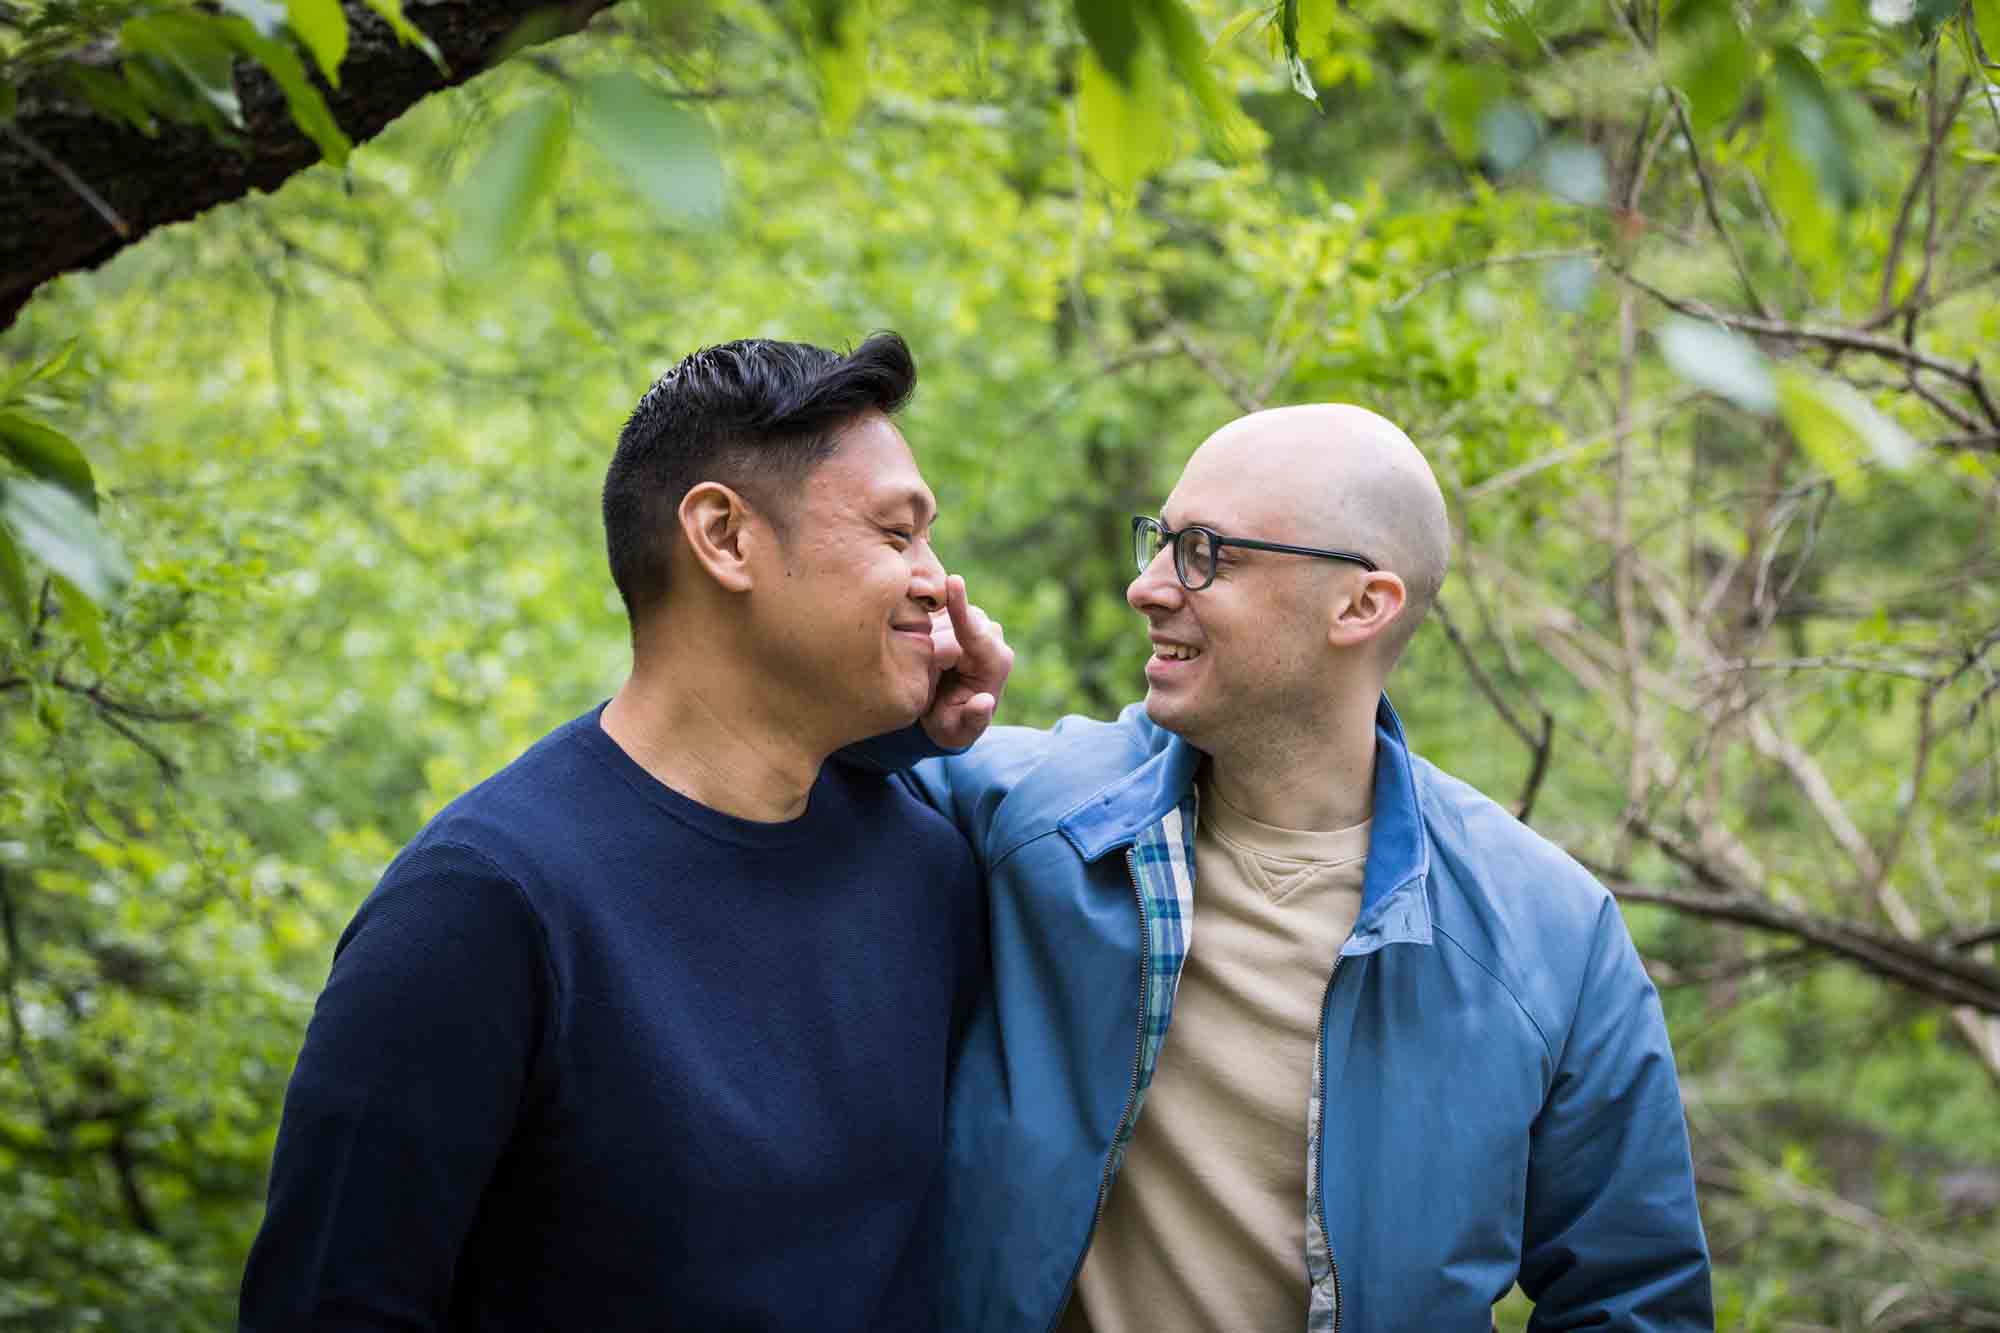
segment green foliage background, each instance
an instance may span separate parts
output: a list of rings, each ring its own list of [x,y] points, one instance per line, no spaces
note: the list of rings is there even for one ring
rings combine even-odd
[[[1126,515],[1155,508],[1191,447],[1249,401],[1359,400],[1399,420],[1432,456],[1464,532],[1447,611],[1523,714],[1546,708],[1555,744],[1532,822],[1643,881],[1671,860],[1631,841],[1632,687],[1578,667],[1553,616],[1618,641],[1620,561],[1595,521],[1607,504],[1696,591],[1717,563],[1763,549],[1829,612],[1784,626],[1791,658],[1951,664],[1998,621],[1991,447],[1902,447],[1960,433],[1885,373],[1869,392],[1888,428],[1856,429],[1815,394],[1842,363],[1723,333],[1676,359],[1671,309],[1634,295],[1621,270],[1686,299],[1735,306],[1744,268],[1778,308],[1825,321],[1870,308],[1924,138],[1924,89],[1967,80],[1938,174],[1967,200],[1945,256],[1964,285],[1926,313],[1924,348],[1957,366],[2000,343],[1993,255],[2000,121],[1971,10],[1677,6],[1636,46],[1646,16],[1587,4],[1198,7],[1209,98],[1161,41],[1135,48],[1123,83],[1086,49],[1067,6],[878,0],[836,44],[813,44],[782,5],[639,9],[426,102],[346,162],[170,231],[44,291],[0,346],[15,368],[57,365],[15,398],[83,445],[132,578],[103,620],[54,584],[0,630],[0,881],[6,908],[7,1061],[0,1065],[0,1328],[208,1329],[229,1323],[291,1061],[338,931],[396,847],[445,801],[614,688],[627,664],[622,613],[604,571],[595,495],[621,418],[651,379],[697,345],[759,333],[840,345],[894,327],[917,349],[922,385],[902,424],[943,504],[940,546],[1019,651],[1006,721],[1109,712],[1138,693],[1145,638],[1123,602]],[[1643,904],[1627,911],[1662,978],[1693,1117],[1725,1328],[1952,1328],[2000,1307],[2000,1109],[1995,1080],[1936,1000],[1761,936]],[[1989,670],[1977,656],[1943,696],[1936,764],[1911,782],[1907,754],[1927,678],[1871,670],[1816,673],[1785,698],[1788,719],[1876,845],[1913,849],[1891,872],[1934,932],[2000,917],[2000,796]],[[1807,802],[1740,746],[1717,769],[1717,819],[1759,854],[1772,896],[1838,918],[1874,919]],[[1437,625],[1423,631],[1393,690],[1417,747],[1504,800],[1521,795],[1532,756]],[[1735,264],[1712,233],[1657,81],[1677,70],[1745,255]],[[1702,680],[1694,631],[1661,613],[1632,646],[1674,681]],[[1611,193],[1654,138],[1661,194],[1636,208]],[[1688,707],[1652,714],[1670,749],[1726,733]],[[1780,485],[1812,523],[1776,537],[1758,498]],[[1300,94],[1272,30],[1298,22]],[[1645,809],[1699,828],[1670,783]],[[677,166],[632,150],[633,124]]]

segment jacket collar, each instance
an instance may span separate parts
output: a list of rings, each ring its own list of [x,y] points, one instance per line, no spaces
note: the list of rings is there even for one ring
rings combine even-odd
[[[1374,777],[1373,821],[1359,917],[1342,955],[1365,954],[1392,942],[1431,942],[1431,921],[1425,893],[1400,891],[1423,880],[1429,869],[1429,840],[1416,789],[1415,772],[1400,720],[1385,694],[1379,702],[1376,719],[1377,747]],[[1132,772],[1094,793],[1059,819],[1060,832],[1087,862],[1133,842],[1139,833],[1192,796],[1195,774],[1204,755],[1175,735],[1168,744]]]
[[[1416,787],[1414,765],[1399,718],[1385,694],[1378,704],[1372,823],[1360,910],[1355,927],[1342,950],[1342,956],[1364,955],[1390,943],[1432,943],[1428,896],[1420,889],[1429,869],[1430,840]]]

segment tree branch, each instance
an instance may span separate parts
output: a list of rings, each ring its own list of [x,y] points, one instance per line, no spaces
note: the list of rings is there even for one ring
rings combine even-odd
[[[1942,1002],[2000,1016],[2000,970],[1958,957],[1951,951],[1927,943],[1907,941],[1869,929],[1783,907],[1757,894],[1737,889],[1706,893],[1673,886],[1643,886],[1581,856],[1577,858],[1622,901],[1658,905],[1705,919],[1724,921],[1797,939]]]
[[[0,218],[0,329],[8,326],[37,286],[62,272],[92,268],[159,226],[193,217],[213,205],[271,188],[320,159],[319,147],[298,129],[275,82],[260,68],[242,61],[234,77],[245,121],[236,146],[225,145],[200,127],[162,123],[153,137],[101,115],[53,76],[24,87],[9,132],[0,138],[0,196],[8,202]],[[321,88],[335,120],[354,143],[365,142],[422,97],[480,73],[492,51],[544,0],[436,0],[412,11],[449,66],[445,73],[416,47],[404,45],[363,0],[344,0],[351,41],[339,89]],[[566,21],[578,27],[610,0],[568,0],[562,7]]]
[[[1971,392],[1994,425],[2000,428],[2000,409],[1994,408],[1976,361],[1960,367],[1920,352],[1896,340],[1852,329],[1801,324],[1718,309],[1704,303],[1673,296],[1648,283],[1618,265],[1607,261],[1606,267],[1620,279],[1671,310],[1743,332],[1784,341],[1802,341],[1862,353],[1940,375]]]

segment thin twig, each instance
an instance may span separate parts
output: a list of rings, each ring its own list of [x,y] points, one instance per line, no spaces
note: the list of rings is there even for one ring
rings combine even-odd
[[[1164,322],[1165,329],[1180,347],[1232,401],[1244,413],[1256,411],[1259,405],[1249,386],[1216,356],[1212,350],[1198,340],[1180,321],[1167,317]]]
[[[1893,317],[1895,281],[1900,267],[1902,246],[1919,197],[1934,180],[1934,170],[1942,140],[1956,116],[1971,83],[1969,78],[1962,80],[1944,115],[1938,117],[1936,105],[1937,50],[1933,48],[1929,66],[1931,96],[1926,105],[1928,117],[1926,142],[1917,167],[1903,195],[1888,247],[1879,291],[1876,315]],[[1935,228],[1936,212],[1934,205],[1931,209],[1931,226]]]
[[[1573,258],[1598,259],[1601,251],[1594,247],[1570,247],[1500,255],[1449,267],[1426,276],[1413,287],[1381,308],[1384,314],[1396,313],[1431,287],[1486,268]]]
[[[1697,178],[1708,219],[1727,249],[1749,302],[1761,317],[1769,317],[1772,313],[1757,291],[1746,262],[1734,237],[1723,222],[1716,199],[1713,185],[1699,149],[1697,138],[1681,98],[1670,91],[1669,96]]]
[[[17,124],[10,122],[0,122],[0,130],[54,174],[105,221],[122,240],[130,240],[133,234],[131,228],[105,199]]]
[[[1552,747],[1554,720],[1547,710],[1537,705],[1538,727],[1533,734],[1518,716],[1478,661],[1442,602],[1433,605],[1432,614],[1463,661],[1476,686],[1494,707],[1504,722],[1531,751],[1530,771],[1514,810],[1515,817],[1526,824],[1547,770]]]
[[[1765,671],[1788,672],[1806,670],[1829,670],[1888,675],[1925,682],[1933,681],[1936,673],[1923,668],[1904,664],[1831,656],[1757,660],[1745,659],[1722,661],[1694,676],[1699,682],[1744,672]]]

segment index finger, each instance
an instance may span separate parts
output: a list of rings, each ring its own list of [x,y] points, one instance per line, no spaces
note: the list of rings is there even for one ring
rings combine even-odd
[[[947,579],[946,609],[955,635],[961,645],[968,645],[973,642],[976,630],[971,621],[969,605],[964,578],[958,575],[950,575]]]

